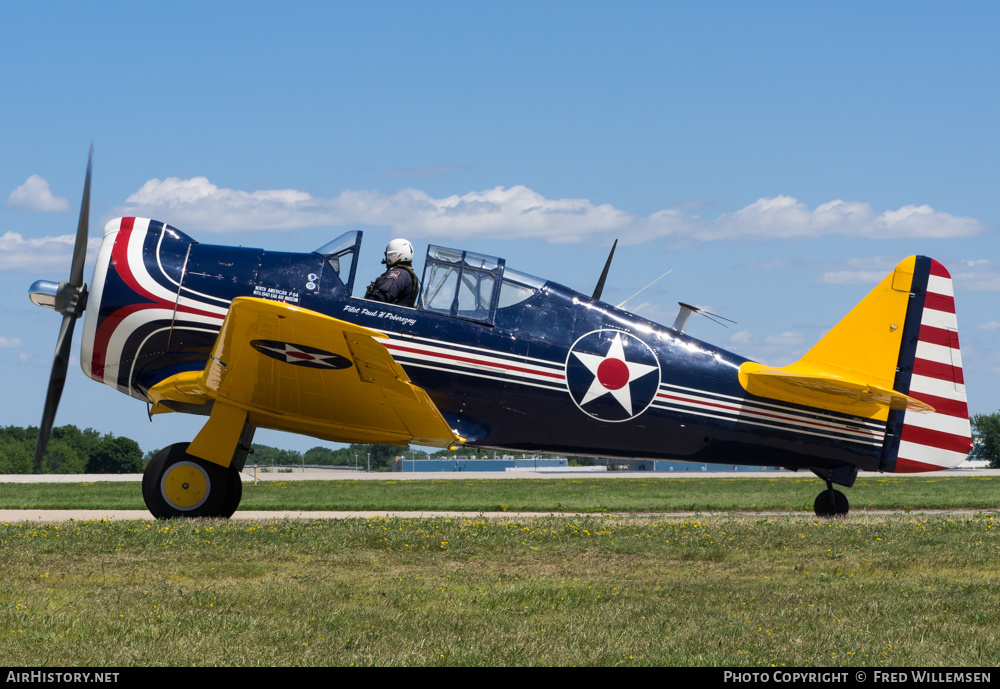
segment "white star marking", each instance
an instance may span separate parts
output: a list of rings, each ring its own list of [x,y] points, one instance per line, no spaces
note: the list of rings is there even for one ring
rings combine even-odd
[[[342,358],[335,354],[327,354],[326,356],[316,353],[305,352],[294,345],[290,343],[282,343],[281,347],[261,345],[260,349],[279,355],[275,358],[283,359],[286,363],[300,363],[307,362],[325,367],[333,368],[337,368],[336,363]]]
[[[633,415],[630,383],[658,369],[654,366],[626,361],[621,335],[617,333],[605,357],[573,351],[573,353],[590,372],[595,376],[590,387],[580,403],[581,407],[589,402],[606,394],[611,394],[623,407],[630,416]]]

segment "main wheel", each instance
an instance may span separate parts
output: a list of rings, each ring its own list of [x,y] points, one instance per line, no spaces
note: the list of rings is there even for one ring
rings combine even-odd
[[[849,503],[845,494],[837,490],[823,490],[817,497],[814,503],[814,511],[817,516],[823,517],[844,516],[848,514],[849,508]]]
[[[142,488],[145,504],[155,518],[162,519],[177,517],[229,517],[235,510],[242,492],[238,475],[228,469],[186,453],[189,443],[178,443],[161,450],[149,463],[143,475]]]
[[[226,502],[221,516],[228,518],[234,514],[239,505],[242,495],[242,481],[240,476],[240,472],[231,467],[225,470],[228,475],[229,485],[229,489]]]

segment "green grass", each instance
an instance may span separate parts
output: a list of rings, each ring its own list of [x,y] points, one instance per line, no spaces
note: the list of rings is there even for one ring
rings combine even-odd
[[[7,666],[260,665],[477,665],[968,666],[996,666],[1000,658],[1000,518],[978,515],[958,518],[905,515],[857,516],[823,521],[803,516],[680,518],[594,516],[503,519],[392,519],[249,522],[193,521],[71,522],[56,524],[0,524],[0,655]]]
[[[263,481],[257,485],[245,484],[241,510],[420,510],[582,512],[627,512],[769,510],[811,511],[815,496],[825,487],[821,481],[809,475],[783,478],[616,478],[391,480]],[[1000,477],[955,477],[892,477],[860,478],[852,489],[844,489],[854,511],[881,509],[997,509],[1000,504]],[[102,482],[70,484],[0,484],[0,509],[144,509],[139,483]]]

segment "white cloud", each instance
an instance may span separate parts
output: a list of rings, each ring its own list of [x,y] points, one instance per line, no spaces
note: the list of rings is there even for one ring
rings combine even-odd
[[[68,199],[61,197],[55,197],[52,193],[48,181],[37,175],[31,175],[24,184],[16,188],[9,196],[5,204],[6,207],[23,210],[43,212],[67,212],[71,209]]]
[[[957,290],[965,290],[975,292],[995,292],[1000,291],[1000,266],[983,259],[972,261],[966,261],[964,266],[950,272]]]
[[[1000,322],[996,321],[992,321],[974,326],[978,329],[987,330],[995,330],[1000,329]]]
[[[507,238],[544,237],[553,243],[579,241],[588,235],[612,230],[628,225],[631,216],[606,204],[596,206],[584,199],[548,199],[524,186],[502,187],[437,199],[416,189],[404,189],[389,195],[373,191],[346,191],[331,199],[320,199],[298,190],[272,190],[249,192],[218,188],[203,177],[182,180],[175,178],[150,180],[115,211],[124,215],[147,215],[165,220],[184,229],[210,229],[218,232],[361,224],[387,226],[416,235],[463,236],[500,233]]]
[[[849,259],[836,269],[825,272],[819,277],[819,282],[825,284],[841,284],[845,285],[860,284],[876,285],[890,273],[894,270],[897,260],[879,257]]]
[[[677,316],[679,308],[674,304],[663,304],[646,301],[644,301],[634,306],[630,300],[624,304],[623,308],[652,321],[665,324],[672,324]]]
[[[9,231],[0,236],[0,271],[14,271],[31,273],[41,277],[50,272],[50,279],[67,279],[69,274],[73,250],[75,243],[75,235],[70,234],[52,237],[34,238],[25,239],[21,234]],[[88,243],[88,253],[96,252],[100,245],[100,238],[91,238]]]
[[[980,222],[972,218],[955,216],[934,211],[930,206],[905,206],[895,211],[876,212],[869,204],[837,200],[822,204],[813,210],[791,197],[780,195],[773,198],[763,198],[734,213],[721,215],[713,224],[709,231],[713,239],[790,239],[807,238],[830,234],[887,239],[898,238],[962,237],[978,234],[985,229]]]
[[[794,267],[801,262],[799,259],[793,259],[778,257],[765,260],[751,260],[744,264],[746,267],[754,269],[762,269],[766,270],[770,269]]]
[[[850,259],[821,275],[819,281],[825,284],[877,284],[893,270],[898,259],[879,257]],[[984,258],[970,261],[959,261],[952,265],[950,273],[958,291],[1000,291],[1000,268]]]
[[[20,338],[16,337],[8,337],[0,336],[0,348],[15,348],[21,346],[21,342]]]
[[[765,337],[765,342],[771,345],[775,345],[783,347],[798,347],[805,343],[805,339],[802,334],[793,332],[784,332],[780,334]]]
[[[969,236],[986,230],[978,220],[936,212],[928,206],[906,206],[898,210],[876,213],[868,204],[833,201],[811,210],[791,197],[763,198],[738,211],[707,220],[671,207],[642,217],[606,204],[596,204],[586,199],[550,199],[524,186],[501,187],[438,198],[411,187],[391,194],[351,189],[329,199],[292,189],[248,192],[217,187],[204,177],[151,179],[114,212],[119,214],[155,217],[188,231],[209,230],[221,232],[345,225],[377,225],[418,236],[467,237],[482,234],[512,238],[543,238],[555,243],[579,242],[596,235],[621,237],[623,243],[642,243],[662,236],[692,241],[719,240],[758,240],[804,238],[833,234],[872,238]]]
[[[754,361],[770,366],[784,366],[794,362],[801,358],[811,344],[801,333],[787,332],[766,336],[762,340],[748,330],[739,330],[729,337],[729,341],[733,351]]]

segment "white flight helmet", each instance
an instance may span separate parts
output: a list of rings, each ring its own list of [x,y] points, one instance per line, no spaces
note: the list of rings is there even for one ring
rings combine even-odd
[[[385,258],[383,262],[387,267],[391,267],[401,262],[412,262],[414,253],[413,245],[407,240],[402,238],[397,238],[390,241],[386,247],[385,252]]]

